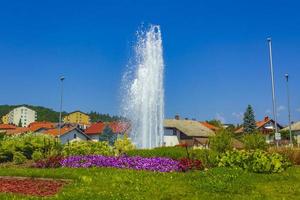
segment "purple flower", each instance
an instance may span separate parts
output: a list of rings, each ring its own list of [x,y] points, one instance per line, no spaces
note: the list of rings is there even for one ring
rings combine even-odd
[[[163,172],[173,172],[181,170],[180,166],[180,162],[169,158],[153,157],[155,158],[145,158],[137,156],[135,157],[129,157],[125,156],[119,157],[111,157],[99,155],[92,155],[88,156],[74,156],[68,157],[62,160],[61,160],[60,164],[64,167],[77,168],[102,167],[123,168],[127,169],[144,170]]]

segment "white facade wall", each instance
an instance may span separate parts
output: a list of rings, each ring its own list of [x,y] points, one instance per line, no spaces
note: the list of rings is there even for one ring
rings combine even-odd
[[[65,144],[69,142],[78,141],[87,141],[88,139],[85,135],[75,129],[71,131],[60,136],[59,138],[62,144]]]
[[[177,136],[164,136],[164,145],[167,146],[174,146],[179,144],[179,141]]]
[[[16,108],[12,110],[9,114],[9,123],[18,126],[21,119],[21,121],[22,127],[26,127],[31,123],[36,121],[37,117],[36,111],[35,111],[24,106],[23,106]]]

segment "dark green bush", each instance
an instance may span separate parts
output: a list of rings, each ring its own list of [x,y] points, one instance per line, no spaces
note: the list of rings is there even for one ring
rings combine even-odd
[[[267,145],[265,137],[262,134],[258,133],[255,133],[251,134],[247,134],[242,138],[243,144],[244,142],[245,149],[250,150],[260,149],[265,150],[267,149]]]
[[[158,147],[160,148],[148,149],[139,149],[131,150],[126,152],[126,155],[131,156],[152,157],[166,157],[174,159],[178,159],[188,157],[188,154],[186,148],[182,147]],[[192,150],[188,149],[188,151],[190,154]]]
[[[210,137],[210,149],[218,153],[223,153],[229,150],[232,150],[233,146],[232,142],[232,134],[229,130],[223,129],[221,129],[221,130],[217,132],[215,136]]]
[[[215,151],[214,151],[207,149],[196,149],[191,152],[191,157],[194,159],[201,160],[202,164],[205,168],[209,168],[216,167],[218,164],[218,160],[219,154]]]

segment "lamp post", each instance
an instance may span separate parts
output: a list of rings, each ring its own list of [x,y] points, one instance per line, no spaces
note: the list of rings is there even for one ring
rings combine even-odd
[[[289,128],[290,144],[292,147],[293,145],[292,137],[291,124],[291,116],[290,103],[290,99],[289,84],[289,74],[286,73],[285,75],[286,81],[287,96],[288,106],[288,116]]]
[[[65,79],[65,77],[63,76],[60,77],[61,85],[61,90],[60,103],[60,107],[59,122],[59,135],[61,135],[61,130],[62,118],[62,114],[63,100],[63,82]]]
[[[273,115],[275,123],[275,137],[277,148],[278,146],[278,138],[276,138],[277,134],[278,134],[277,119],[277,110],[276,105],[275,86],[274,73],[273,66],[272,49],[272,42],[271,38],[267,38],[267,39],[269,46],[269,51],[270,67],[271,76],[272,90],[272,95],[273,111]]]

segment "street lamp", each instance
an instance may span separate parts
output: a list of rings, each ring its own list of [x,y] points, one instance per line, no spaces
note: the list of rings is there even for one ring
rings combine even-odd
[[[275,89],[275,85],[273,65],[272,50],[272,42],[271,38],[267,38],[267,39],[269,46],[269,51],[270,67],[271,76],[272,88],[272,95],[273,111],[273,115],[275,123],[275,137],[277,148],[278,146],[278,142],[280,135],[277,139],[278,132],[277,121],[277,110],[276,106]]]
[[[288,106],[288,114],[289,128],[290,144],[292,147],[293,145],[292,137],[291,124],[291,116],[290,103],[290,99],[289,84],[289,74],[286,73],[285,75],[286,81],[287,96]]]
[[[63,82],[65,79],[65,77],[63,76],[60,77],[61,85],[61,92],[60,103],[60,107],[59,122],[59,135],[61,135],[61,131],[62,117],[62,113],[63,99]]]

